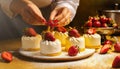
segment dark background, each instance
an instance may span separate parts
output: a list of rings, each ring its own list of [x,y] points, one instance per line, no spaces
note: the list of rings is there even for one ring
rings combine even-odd
[[[88,18],[89,16],[93,16],[98,15],[98,10],[114,10],[115,8],[115,3],[116,3],[120,4],[120,0],[80,0],[80,4],[77,10],[76,16],[75,17],[71,23],[70,22],[70,26],[80,27],[83,26],[83,25]],[[120,5],[118,5],[118,9],[120,9]]]

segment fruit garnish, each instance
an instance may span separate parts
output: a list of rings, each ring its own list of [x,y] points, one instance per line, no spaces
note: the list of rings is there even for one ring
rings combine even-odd
[[[36,36],[37,35],[36,31],[32,28],[26,28],[24,32],[26,36]]]
[[[120,55],[116,56],[114,60],[113,59],[112,67],[115,68],[120,68]]]
[[[100,54],[104,54],[107,53],[110,48],[110,45],[108,44],[107,44],[103,45],[103,46],[100,50]]]
[[[103,44],[106,45],[104,44],[108,44],[112,45],[112,41],[110,40],[105,40]]]
[[[78,54],[79,50],[78,46],[71,46],[68,50],[68,55],[71,56],[76,56]]]
[[[116,52],[120,52],[120,42],[116,42],[114,45],[114,49]]]
[[[95,34],[96,33],[96,29],[94,28],[90,28],[87,30],[87,34]]]
[[[72,37],[77,37],[75,38],[80,37],[80,35],[77,29],[73,28],[68,31],[68,35]]]
[[[57,27],[57,30],[60,32],[65,33],[67,31],[62,25],[61,27]]]
[[[54,35],[50,32],[45,32],[44,37],[45,40],[51,41],[55,41],[55,39]]]
[[[12,54],[9,52],[5,51],[1,53],[1,58],[6,61],[9,62],[11,62],[13,59]]]
[[[58,25],[58,20],[50,20],[47,22],[47,26],[53,27],[57,27]]]

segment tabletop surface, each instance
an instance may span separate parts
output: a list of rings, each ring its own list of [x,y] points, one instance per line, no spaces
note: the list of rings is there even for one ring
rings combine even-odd
[[[21,46],[21,42],[20,39],[11,39],[13,40],[8,40],[0,41],[0,49],[1,53],[3,51],[11,51],[13,53],[13,57],[14,57],[12,62],[8,63],[4,62],[0,56],[0,69],[18,69],[16,68],[23,69],[115,69],[111,67],[112,65],[112,63],[116,55],[117,56],[119,53],[112,52],[107,54],[102,54],[102,55],[97,52],[96,52],[91,56],[87,58],[79,60],[62,62],[63,61],[59,62],[55,62],[47,61],[38,60],[30,58],[23,56],[22,55],[18,53],[18,49],[19,50]]]

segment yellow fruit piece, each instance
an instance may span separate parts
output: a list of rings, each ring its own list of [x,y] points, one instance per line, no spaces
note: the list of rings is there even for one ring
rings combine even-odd
[[[55,38],[60,40],[62,46],[65,46],[66,44],[66,38],[68,37],[67,33],[57,32],[57,30],[54,34]]]

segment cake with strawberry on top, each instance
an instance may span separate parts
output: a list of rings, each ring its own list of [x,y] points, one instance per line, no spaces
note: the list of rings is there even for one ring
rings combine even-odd
[[[84,37],[80,35],[77,29],[73,28],[72,28],[68,31],[68,35],[69,35],[66,39],[66,50],[67,52],[71,45],[72,46],[75,45],[73,46],[78,46],[79,50],[80,51],[84,51],[85,49],[85,41]]]
[[[61,42],[57,39],[55,38],[52,32],[48,31],[43,33],[43,38],[41,42],[40,43],[40,53],[47,56],[56,56],[60,55],[62,51],[61,46]]]
[[[55,32],[54,30],[54,34],[55,38],[59,39],[61,43],[62,49],[63,50],[65,50],[66,40],[67,36],[68,38],[68,33],[66,29],[63,27],[57,27]]]
[[[21,38],[22,48],[23,50],[32,51],[40,50],[40,42],[42,39],[41,35],[37,34],[35,30],[32,28],[27,28],[24,30],[24,34]]]
[[[96,33],[96,29],[94,28],[89,28],[86,33],[85,35],[84,33],[85,42],[85,46],[88,48],[99,48],[101,44],[101,36],[100,35]]]

